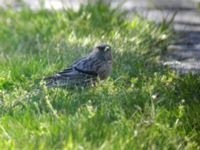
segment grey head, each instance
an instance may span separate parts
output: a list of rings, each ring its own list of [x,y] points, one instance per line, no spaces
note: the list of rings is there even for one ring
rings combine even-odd
[[[100,44],[98,45],[94,48],[92,53],[90,54],[94,57],[98,57],[97,58],[102,60],[105,61],[112,61],[112,49],[110,45],[106,44]]]

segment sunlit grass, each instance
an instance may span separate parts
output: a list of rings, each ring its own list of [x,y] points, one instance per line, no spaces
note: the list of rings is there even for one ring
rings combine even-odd
[[[89,5],[81,7],[80,11],[76,12],[72,10],[56,11],[52,11],[42,10],[35,12],[25,8],[17,12],[11,9],[5,10],[1,9],[0,18],[0,123],[0,149],[97,149],[199,149],[200,133],[200,92],[199,90],[200,80],[199,76],[190,75],[180,75],[161,66],[158,61],[162,55],[166,51],[166,47],[169,43],[174,33],[165,26],[158,26],[139,17],[135,16],[133,20],[126,20],[124,13],[111,9],[103,4],[99,4],[94,6]],[[112,76],[107,80],[103,82],[99,82],[96,87],[83,89],[47,89],[39,82],[44,76],[52,74],[63,69],[72,63],[76,59],[87,54],[96,43],[108,43],[112,46],[114,55],[113,72]],[[43,87],[42,91],[38,92],[37,87]]]

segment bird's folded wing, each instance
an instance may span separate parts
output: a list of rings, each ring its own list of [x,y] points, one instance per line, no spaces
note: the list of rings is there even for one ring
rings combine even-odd
[[[76,78],[76,77],[81,75],[76,71],[73,70],[73,68],[68,68],[70,69],[66,69],[61,72],[58,73],[52,76],[50,76],[43,79],[46,80],[57,80],[61,79],[61,80],[65,79],[69,79],[71,77],[72,79],[72,77]]]
[[[61,86],[65,85],[70,84],[70,85],[75,84],[75,85],[84,83],[88,82],[92,80],[95,80],[98,75],[96,72],[90,69],[91,63],[90,59],[84,58],[77,61],[68,68],[58,73],[53,76],[47,77],[43,79],[48,81],[47,86],[51,87],[54,86]]]

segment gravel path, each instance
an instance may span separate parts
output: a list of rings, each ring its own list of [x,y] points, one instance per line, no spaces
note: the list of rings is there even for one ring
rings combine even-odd
[[[179,10],[175,17],[173,24],[173,28],[175,33],[173,44],[168,46],[168,52],[165,57],[163,61],[163,65],[169,66],[169,67],[174,69],[179,72],[184,74],[186,73],[199,74],[200,72],[200,11],[199,11],[193,9],[189,10]],[[159,23],[162,19],[166,19],[167,17],[168,21],[172,16],[176,12],[172,10],[150,10],[152,11],[148,11],[147,15],[142,15],[149,19],[155,21]]]
[[[174,40],[172,44],[168,46],[168,52],[163,59],[162,63],[164,66],[168,66],[173,69],[181,73],[186,74],[184,73],[200,74],[200,11],[196,7],[200,4],[200,0],[167,0],[169,1],[163,0],[152,0],[155,5],[153,6],[146,3],[141,5],[134,6],[129,4],[125,9],[129,10],[130,17],[133,12],[136,12],[148,19],[156,22],[160,23],[163,19],[170,20],[175,13],[176,13],[173,23],[173,28],[175,33]]]

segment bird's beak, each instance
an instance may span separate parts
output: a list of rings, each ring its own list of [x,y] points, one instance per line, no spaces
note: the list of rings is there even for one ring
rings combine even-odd
[[[109,49],[108,45],[105,49],[105,51],[108,51]]]

